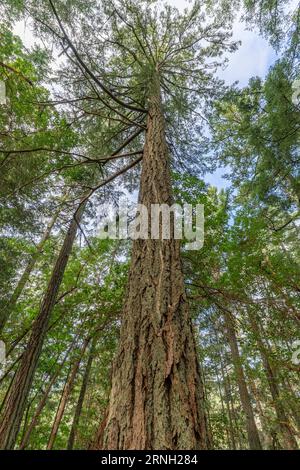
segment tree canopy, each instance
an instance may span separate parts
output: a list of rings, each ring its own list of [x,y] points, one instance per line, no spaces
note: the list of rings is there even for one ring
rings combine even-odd
[[[300,433],[299,378],[299,291],[300,103],[295,86],[299,81],[299,6],[287,1],[194,1],[183,10],[154,0],[67,0],[5,0],[0,7],[0,83],[4,83],[5,103],[0,105],[0,311],[0,338],[6,346],[6,361],[0,365],[0,448],[7,449],[265,449],[298,449]],[[110,216],[108,207],[118,208],[119,197],[130,194],[133,210],[137,201],[148,207],[152,204],[203,204],[205,215],[205,241],[201,250],[190,251],[185,238],[180,245],[178,240],[119,240],[100,237],[99,223]],[[231,38],[234,20],[266,37],[278,55],[264,77],[252,76],[246,86],[226,85],[218,76],[240,45]],[[218,167],[225,168],[227,184],[223,190],[207,183],[207,175]],[[14,26],[20,20],[37,41],[27,48],[15,33]]]

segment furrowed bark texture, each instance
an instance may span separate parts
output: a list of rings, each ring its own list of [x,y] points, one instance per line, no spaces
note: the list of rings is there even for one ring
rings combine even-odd
[[[113,367],[111,396],[106,418],[98,435],[98,448],[111,449],[204,449],[210,447],[205,413],[203,385],[201,381],[191,321],[185,294],[180,254],[180,246],[178,240],[138,240],[133,242],[132,258],[126,297],[124,305],[119,349]],[[139,202],[147,207],[150,214],[150,205],[155,203],[172,205],[169,156],[165,136],[165,129],[160,97],[159,86],[149,100],[149,110],[140,187]]]
[[[0,434],[0,449],[12,449],[15,445],[27,400],[46,334],[49,321],[63,277],[66,266],[70,255],[77,231],[78,224],[83,213],[85,205],[83,203],[76,215],[76,219],[73,217],[56,262],[43,299],[40,311],[33,325],[30,338],[22,357],[20,365],[15,375],[1,415]]]

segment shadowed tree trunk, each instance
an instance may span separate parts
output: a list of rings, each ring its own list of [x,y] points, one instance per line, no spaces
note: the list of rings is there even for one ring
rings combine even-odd
[[[49,395],[54,384],[58,378],[63,367],[74,344],[77,337],[76,337],[68,349],[62,361],[57,368],[46,388],[40,401],[36,409],[28,427],[27,428],[22,439],[19,449],[21,450],[25,449],[28,444],[31,434],[33,430],[37,424],[40,416],[48,399]]]
[[[230,399],[231,393],[230,386],[228,389],[226,382],[223,359],[224,353],[223,348],[221,349],[219,358],[221,374],[223,388],[224,390],[224,398],[228,417],[229,431],[231,445],[230,447],[230,442],[228,447],[236,451],[236,445],[234,429],[233,425],[232,412],[230,405]],[[221,380],[220,382],[219,377],[218,366],[215,367],[218,384],[220,396],[221,400],[223,401],[221,385]],[[220,345],[222,344],[220,340],[219,336],[215,328],[213,328],[214,334],[216,340],[216,344]],[[228,428],[227,431],[228,434]],[[222,407],[223,409],[223,404]]]
[[[206,379],[205,381],[207,374],[206,376],[205,366],[201,359],[201,355],[199,353],[198,356],[199,371],[202,382],[203,391],[203,395],[205,398],[205,412],[207,427],[207,440],[210,449],[213,449],[214,447],[213,435],[212,424],[210,413],[210,408],[207,400],[208,394],[208,389]],[[197,344],[197,337],[199,337],[199,332],[198,334],[196,333],[195,339]]]
[[[26,432],[26,429],[28,425],[30,413],[30,410],[38,394],[38,391],[29,402],[27,405],[25,415],[24,413],[23,426],[23,430],[21,439],[23,439],[24,436]]]
[[[94,353],[96,342],[97,337],[95,336],[92,343],[83,377],[82,383],[78,400],[76,407],[72,425],[68,441],[67,449],[72,450],[74,446],[75,441],[79,422],[81,414],[85,396],[92,365],[94,357]]]
[[[261,445],[258,432],[256,425],[252,406],[249,393],[247,386],[244,372],[238,347],[237,337],[236,336],[234,320],[231,313],[227,309],[223,309],[225,324],[230,347],[234,367],[238,385],[240,397],[246,420],[246,424],[249,446],[251,450],[261,450]]]
[[[223,373],[224,381],[224,385],[226,400],[228,401],[229,411],[229,412],[231,416],[231,420],[234,425],[234,427],[235,431],[234,436],[236,436],[238,443],[238,449],[242,450],[243,446],[242,443],[241,430],[238,422],[236,410],[234,401],[233,397],[231,381],[230,380],[229,375],[225,376]]]
[[[51,431],[49,439],[47,446],[47,450],[52,450],[57,435],[58,429],[62,419],[68,400],[73,388],[76,376],[80,366],[81,360],[89,343],[90,337],[84,341],[78,356],[75,360],[73,366],[70,371],[67,378],[56,414]]]
[[[203,385],[201,381],[192,326],[185,293],[180,254],[180,243],[171,236],[170,240],[139,239],[133,242],[132,258],[126,298],[124,306],[119,348],[114,362],[110,400],[106,418],[98,434],[98,447],[106,449],[197,449],[210,447],[205,413]],[[144,204],[150,213],[151,204],[155,203],[172,205],[172,198],[169,155],[165,137],[165,128],[158,81],[156,78],[149,101],[149,109],[139,197],[139,203]]]
[[[232,423],[230,419],[231,417],[229,413],[228,412],[228,403],[225,396],[226,407],[227,409],[228,422],[229,426],[227,424],[226,419],[225,424],[225,428],[227,444],[228,449],[235,449],[234,437],[232,431]],[[218,369],[216,366],[214,367],[216,376],[219,395],[223,417],[226,418],[226,414],[223,396],[223,393],[219,376]]]
[[[21,294],[27,282],[44,247],[46,242],[50,235],[53,227],[59,215],[59,211],[54,214],[54,215],[47,226],[45,231],[40,241],[36,247],[36,251],[31,257],[9,300],[5,303],[0,312],[0,334],[1,336],[4,327]]]
[[[251,392],[252,393],[256,403],[262,430],[261,439],[264,449],[272,449],[273,445],[272,438],[272,434],[270,431],[270,423],[268,417],[266,416],[262,406],[261,398],[254,379],[253,379],[248,376],[248,381]]]
[[[297,390],[296,393],[292,386],[288,377],[283,377],[283,385],[286,391],[289,395],[290,397],[284,404],[287,413],[288,410],[293,419],[298,431],[299,436],[300,434],[300,417],[299,400],[297,400]]]
[[[71,222],[62,247],[56,262],[42,302],[40,311],[32,327],[30,339],[22,356],[21,363],[16,373],[10,390],[5,402],[4,410],[1,414],[2,420],[0,427],[0,449],[10,449],[14,447],[26,404],[26,400],[28,396],[43,344],[45,338],[50,317],[53,309],[55,305],[58,293],[77,232],[85,207],[89,198],[95,190],[104,186],[139,163],[142,157],[140,157],[135,160],[124,167],[120,170],[109,176],[94,188],[89,189],[83,197],[76,210]],[[142,130],[139,130],[126,139],[122,144],[111,156],[116,155],[139,135]]]
[[[43,299],[39,313],[32,327],[30,339],[22,356],[20,365],[15,375],[1,415],[0,436],[0,449],[11,449],[14,447],[22,418],[38,361],[44,341],[50,317],[54,306],[76,235],[78,225],[84,210],[85,204],[82,204],[74,217],[73,217],[51,275],[46,292]]]
[[[289,420],[281,401],[280,393],[279,389],[273,368],[269,359],[269,356],[267,348],[262,339],[260,329],[254,312],[249,314],[249,318],[251,326],[255,336],[262,360],[272,398],[274,407],[277,417],[280,430],[282,435],[284,446],[287,449],[298,449],[297,443],[290,425]]]

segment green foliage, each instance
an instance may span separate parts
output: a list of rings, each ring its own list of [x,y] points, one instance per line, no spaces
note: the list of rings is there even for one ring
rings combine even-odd
[[[166,132],[172,156],[174,193],[177,203],[204,204],[205,218],[205,241],[201,251],[188,251],[183,243],[182,254],[187,293],[193,318],[200,365],[203,373],[209,423],[215,448],[248,448],[244,416],[224,314],[230,312],[234,323],[241,363],[264,448],[283,448],[283,437],[270,388],[262,344],[280,392],[279,397],[294,435],[300,424],[297,383],[299,367],[292,363],[293,341],[298,339],[299,319],[299,106],[292,101],[293,83],[297,78],[299,14],[287,12],[285,1],[195,2],[184,13],[155,1],[118,0],[101,2],[76,0],[50,2],[5,0],[1,5],[0,79],[6,83],[7,104],[0,107],[0,159],[1,177],[0,200],[0,306],[7,302],[32,257],[36,256],[34,266],[6,325],[3,335],[8,347],[7,374],[0,382],[0,398],[4,398],[26,344],[70,221],[83,194],[128,163],[125,158],[107,160],[113,153],[141,151],[144,139],[143,132],[124,149],[116,150],[137,130],[144,130],[149,99],[159,76],[166,120]],[[105,413],[109,395],[111,366],[118,338],[130,257],[130,244],[98,239],[94,234],[101,203],[115,202],[124,189],[137,190],[137,171],[131,171],[130,176],[123,175],[121,181],[104,187],[90,199],[58,294],[22,424],[26,429],[55,371],[59,372],[27,446],[31,449],[45,449],[67,376],[85,340],[96,335],[97,339],[74,448],[88,448]],[[231,41],[231,27],[240,3],[247,23],[256,27],[277,47],[285,45],[286,49],[265,78],[253,77],[245,88],[226,90],[215,74],[228,52],[234,52],[238,44]],[[82,359],[55,443],[57,450],[66,448],[88,358],[87,350]],[[27,50],[12,32],[11,20],[29,20],[44,45]],[[199,178],[199,173],[217,165],[227,166],[230,188],[220,192]],[[41,251],[37,253],[37,245],[48,221],[57,212],[57,220]],[[253,328],[253,318],[259,323],[258,331]],[[211,137],[207,131],[208,121],[211,127]]]
[[[217,149],[221,164],[230,165],[234,169],[231,178],[235,187],[242,187],[241,194],[247,195],[251,192],[254,197],[268,205],[279,206],[285,210],[292,212],[299,206],[299,133],[299,125],[300,113],[298,107],[292,100],[293,90],[293,82],[296,77],[294,72],[290,70],[289,64],[284,59],[273,65],[264,83],[258,77],[251,80],[248,87],[242,90],[233,89],[216,105],[216,109],[212,124],[214,145]]]

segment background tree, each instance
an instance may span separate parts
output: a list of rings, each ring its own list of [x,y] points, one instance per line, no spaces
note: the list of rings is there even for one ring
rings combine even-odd
[[[230,29],[239,2],[197,2],[182,13],[156,2],[28,1],[5,1],[0,6],[3,16],[0,72],[10,100],[0,108],[1,130],[0,162],[3,179],[0,210],[2,258],[6,268],[1,271],[1,313],[5,320],[2,334],[7,346],[7,364],[0,378],[2,447],[35,449],[104,447],[109,448],[241,448],[290,449],[299,445],[300,410],[297,402],[299,366],[292,359],[299,326],[299,267],[298,214],[299,210],[298,137],[299,110],[292,97],[292,83],[297,78],[298,40],[297,10],[291,16],[279,1],[280,21],[274,22],[275,9],[268,11],[273,2],[247,2],[243,18],[266,34],[281,55],[265,79],[254,77],[244,89],[226,89],[214,74],[226,55],[237,47],[230,41]],[[98,239],[97,224],[106,215],[102,203],[117,203],[120,193],[137,191],[140,179],[139,201],[149,205],[154,202],[205,204],[205,243],[200,253],[179,248],[177,241],[136,240],[131,244]],[[11,32],[12,21],[25,18],[38,36],[39,45],[28,51]],[[199,175],[218,164],[227,166],[229,190],[219,192],[199,179]],[[129,281],[124,305],[123,299],[128,271]],[[141,179],[137,164],[144,158]]]

